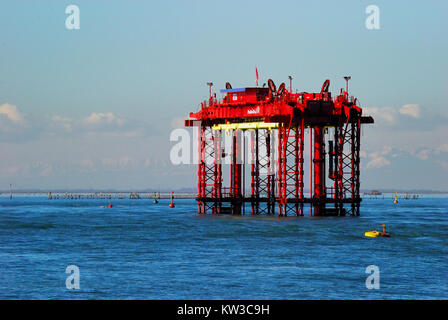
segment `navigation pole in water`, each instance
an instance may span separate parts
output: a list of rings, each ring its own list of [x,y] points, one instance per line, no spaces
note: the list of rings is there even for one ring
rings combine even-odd
[[[369,116],[362,116],[362,110],[356,98],[348,94],[348,82],[351,77],[344,77],[347,86],[333,99],[329,91],[330,81],[326,79],[319,93],[293,93],[287,90],[284,82],[277,89],[271,78],[267,82],[268,86],[239,88],[235,89],[227,82],[225,88],[221,90],[223,97],[220,101],[211,92],[211,85],[209,85],[209,100],[201,103],[199,112],[190,113],[190,119],[185,120],[185,126],[198,129],[198,193],[196,198],[199,214],[244,214],[246,206],[250,207],[251,214],[305,215],[305,205],[309,206],[310,215],[319,216],[334,215],[343,216],[347,214],[358,216],[360,212],[360,150],[361,125],[374,123],[374,119]],[[310,174],[309,178],[310,196],[305,198],[305,166],[308,166]],[[223,160],[229,163],[229,172],[228,187],[224,187],[225,183]],[[309,160],[305,161],[305,133],[310,137]],[[246,194],[244,179],[246,171],[250,171],[250,194]],[[244,143],[248,140],[250,158],[244,155]],[[230,149],[223,143],[225,138],[229,139]],[[242,159],[252,159],[247,165]],[[249,135],[249,139],[241,138],[245,135]]]

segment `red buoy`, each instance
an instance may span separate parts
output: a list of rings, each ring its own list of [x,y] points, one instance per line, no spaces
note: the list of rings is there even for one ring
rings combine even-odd
[[[109,203],[108,208],[112,208],[112,204],[110,204]]]
[[[173,190],[171,193],[171,201],[169,205],[169,208],[174,208],[175,206],[173,201],[174,199]]]

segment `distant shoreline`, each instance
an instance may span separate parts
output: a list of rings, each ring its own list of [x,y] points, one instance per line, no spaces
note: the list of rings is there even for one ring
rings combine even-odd
[[[53,192],[55,191],[48,192],[44,192],[40,191],[36,192],[26,191],[27,192],[18,191],[11,194],[14,196],[43,196],[47,197],[51,193],[53,199],[65,199],[63,198],[72,199],[106,199],[111,198],[115,199],[119,198],[124,199],[154,199],[154,192],[86,192]],[[196,194],[183,192],[174,193],[174,197],[178,199],[192,199],[196,198]],[[157,192],[157,198],[162,199],[168,199],[172,196],[170,192]],[[0,197],[9,197],[11,192],[0,192]]]
[[[172,195],[170,191],[163,191],[159,192],[151,191],[58,191],[31,191],[13,190],[12,195],[44,195],[46,196],[50,193],[56,195],[95,195],[112,195],[116,197],[120,195],[123,196],[128,197],[132,194],[138,194],[141,199],[149,198],[153,199],[156,192],[160,198],[168,198]],[[386,194],[394,194],[395,192],[400,195],[403,194],[418,194],[422,195],[427,194],[448,194],[448,191],[417,190],[396,190],[398,191],[387,190],[381,191],[381,194],[369,194],[370,190],[360,191],[362,197],[381,197]],[[198,192],[173,191],[176,198],[195,198]],[[10,191],[3,190],[5,191],[0,191],[0,196],[10,196]],[[245,196],[250,196],[247,192]]]

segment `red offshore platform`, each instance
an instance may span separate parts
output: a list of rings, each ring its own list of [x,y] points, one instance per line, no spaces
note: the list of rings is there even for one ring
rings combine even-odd
[[[227,82],[226,89],[220,90],[224,95],[221,102],[211,92],[212,83],[207,83],[210,88],[209,99],[201,103],[199,112],[190,113],[190,119],[185,120],[185,126],[198,128],[198,193],[197,198],[199,214],[211,213],[239,215],[250,209],[251,214],[277,214],[283,217],[290,213],[300,216],[304,214],[304,204],[310,204],[310,215],[319,216],[333,215],[342,216],[348,214],[358,216],[360,209],[360,143],[361,125],[375,122],[371,116],[362,116],[362,110],[356,99],[348,94],[348,81],[351,77],[344,77],[347,83],[346,87],[333,99],[329,90],[330,81],[326,79],[319,93],[292,92],[291,85],[289,92],[283,82],[278,89],[270,78],[267,82],[267,87],[250,87],[235,89]],[[304,194],[304,166],[305,130],[309,130],[310,148],[310,185],[309,198]],[[250,157],[250,194],[246,193],[245,186],[246,159],[245,150],[247,133],[250,139],[249,149]],[[223,186],[223,158],[227,158],[230,165],[230,184],[227,188]],[[230,151],[226,153],[223,147],[223,130],[230,135]],[[328,171],[328,187],[326,171]],[[276,139],[277,145],[272,141]]]

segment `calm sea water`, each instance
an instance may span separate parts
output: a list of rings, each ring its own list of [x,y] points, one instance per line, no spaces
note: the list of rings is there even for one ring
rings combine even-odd
[[[44,197],[15,196],[11,201],[8,197],[0,197],[0,299],[437,299],[448,299],[448,197],[426,196],[416,200],[402,200],[396,206],[391,199],[363,199],[360,217],[318,218],[306,217],[237,217],[197,216],[195,200],[176,200],[176,208],[168,209],[168,199],[154,205],[149,199],[131,200],[112,200],[114,208],[101,208],[108,200],[48,200]],[[66,267],[73,264],[80,268],[80,290],[66,290]],[[366,289],[366,268],[370,265],[377,265],[380,270],[380,290]],[[385,222],[392,238],[365,238],[363,232],[381,228],[380,224]]]

